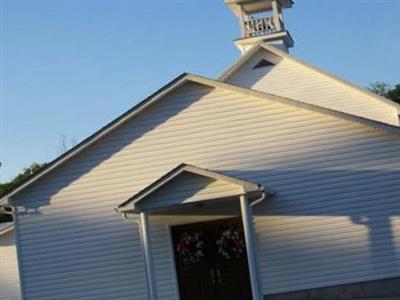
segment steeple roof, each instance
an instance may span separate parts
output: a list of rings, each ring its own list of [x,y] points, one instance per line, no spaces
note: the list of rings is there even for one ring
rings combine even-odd
[[[239,6],[241,6],[244,12],[248,14],[258,13],[264,11],[272,10],[272,1],[270,0],[224,0],[225,4],[231,9],[236,16],[240,16],[240,10]],[[278,0],[282,8],[288,8],[292,7],[293,3],[293,1],[289,0]]]

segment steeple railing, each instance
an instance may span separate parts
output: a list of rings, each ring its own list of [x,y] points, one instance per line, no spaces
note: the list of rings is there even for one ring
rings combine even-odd
[[[265,16],[267,17],[257,18],[253,18],[253,17],[249,19],[244,21],[245,38],[246,37],[252,37],[261,36],[281,31],[283,27],[283,24],[280,19],[279,22],[281,24],[276,24],[273,16]]]

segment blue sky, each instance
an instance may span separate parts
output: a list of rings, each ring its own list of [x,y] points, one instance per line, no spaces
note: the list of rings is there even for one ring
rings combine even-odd
[[[239,27],[234,17],[221,0],[151,1],[72,1],[7,1],[1,0],[1,37],[0,152],[0,182],[7,181],[32,162],[45,162],[56,158],[62,135],[79,141],[104,125],[181,73],[189,72],[215,78],[230,64],[239,57],[239,53],[231,41],[239,35]],[[293,8],[286,12],[287,27],[296,41],[292,54],[323,69],[363,86],[375,80],[383,80],[392,84],[400,82],[400,0],[370,0],[315,1],[298,0]]]

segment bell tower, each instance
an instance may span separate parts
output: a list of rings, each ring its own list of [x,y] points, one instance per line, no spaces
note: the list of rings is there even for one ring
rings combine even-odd
[[[241,31],[241,37],[235,40],[235,44],[243,54],[247,52],[253,46],[261,41],[264,41],[269,44],[273,45],[286,52],[295,44],[289,33],[285,28],[283,13],[283,9],[291,8],[293,4],[292,0],[224,0],[225,3],[231,10],[239,20]]]

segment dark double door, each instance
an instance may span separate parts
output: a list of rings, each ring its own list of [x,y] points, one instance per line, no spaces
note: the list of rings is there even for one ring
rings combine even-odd
[[[176,226],[172,227],[172,234],[176,266],[180,295],[180,300],[251,300],[251,290],[247,260],[246,248],[241,220],[238,218]]]

